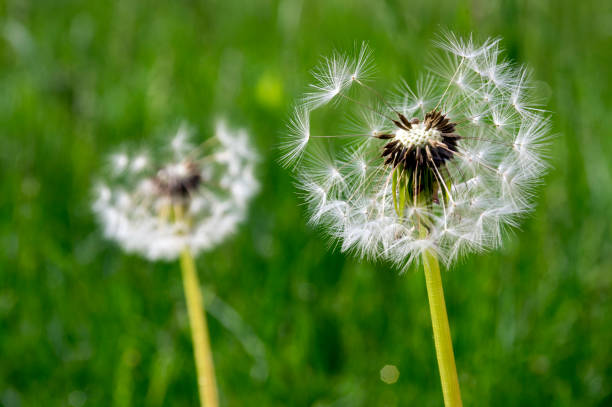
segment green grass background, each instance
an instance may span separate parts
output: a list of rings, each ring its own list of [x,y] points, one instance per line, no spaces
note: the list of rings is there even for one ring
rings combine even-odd
[[[265,347],[268,376],[250,374],[255,362],[243,346],[245,328],[237,334],[209,315],[222,406],[440,406],[442,401],[422,271],[412,270],[401,276],[385,264],[362,263],[328,248],[322,235],[305,224],[305,213],[288,172],[276,164],[276,148],[292,103],[307,85],[309,69],[334,48],[351,49],[356,41],[368,40],[375,53],[378,74],[387,84],[402,76],[411,81],[419,72],[435,34],[446,28],[462,33],[502,36],[510,58],[530,65],[546,95],[557,135],[551,149],[553,169],[538,192],[538,209],[499,251],[470,257],[443,276],[465,406],[612,406],[612,67],[612,3],[606,0],[510,1],[311,1],[307,0],[123,1],[4,0],[0,2],[0,406],[194,406],[197,402],[195,371],[178,264],[154,263],[126,254],[102,237],[90,210],[92,182],[103,166],[105,155],[125,143],[143,143],[186,118],[206,137],[220,112],[234,125],[248,127],[263,158],[258,173],[263,189],[251,206],[250,217],[235,236],[211,252],[200,255],[197,262],[203,283],[236,312]],[[380,381],[380,369],[386,364],[396,365],[401,375],[394,385]]]

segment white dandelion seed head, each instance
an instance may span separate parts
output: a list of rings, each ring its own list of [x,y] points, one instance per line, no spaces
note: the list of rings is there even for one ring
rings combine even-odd
[[[93,210],[102,226],[106,237],[116,241],[126,251],[140,254],[151,260],[176,258],[185,247],[196,253],[207,250],[218,244],[233,232],[246,215],[249,201],[259,188],[254,172],[257,157],[244,130],[232,130],[220,119],[215,127],[215,135],[197,146],[187,125],[182,125],[169,141],[169,145],[163,153],[149,154],[141,152],[132,156],[125,153],[115,154],[110,157],[111,170],[105,180],[99,181],[94,191]]]
[[[362,258],[391,261],[403,270],[419,260],[424,251],[432,251],[447,265],[464,255],[498,247],[509,228],[516,227],[521,217],[533,208],[536,188],[547,168],[547,146],[550,140],[550,120],[533,95],[533,84],[528,70],[504,59],[499,39],[488,39],[479,43],[471,37],[463,38],[447,32],[435,44],[440,51],[432,58],[431,70],[412,85],[402,81],[391,95],[382,94],[364,79],[355,80],[352,76],[364,60],[371,61],[371,52],[366,47],[352,58],[338,53],[323,62],[314,72],[315,82],[296,109],[284,147],[282,162],[294,168],[301,193],[310,210],[310,222],[323,227],[343,251],[350,251]],[[336,98],[346,101],[339,110],[351,121],[351,132],[312,134],[309,126],[315,110],[322,109]]]

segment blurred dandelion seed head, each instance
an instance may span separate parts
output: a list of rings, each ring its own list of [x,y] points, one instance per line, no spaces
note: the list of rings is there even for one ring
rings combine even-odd
[[[96,188],[93,209],[103,227],[105,236],[118,242],[125,251],[138,253],[152,260],[177,258],[183,248],[188,247],[196,253],[212,248],[235,230],[237,226],[245,217],[249,201],[259,188],[254,173],[257,157],[244,130],[230,130],[223,121],[217,121],[215,135],[199,145],[193,144],[189,129],[184,125],[180,127],[165,150],[158,149],[131,155],[122,152],[111,155],[109,162],[110,166],[106,179],[99,182]]]
[[[438,52],[431,56],[431,69],[410,86],[405,82],[392,94],[383,94],[368,83],[374,70],[372,54],[365,44],[353,57],[337,53],[326,59],[313,71],[314,81],[296,108],[283,144],[282,163],[293,168],[310,211],[312,224],[322,225],[343,251],[351,251],[360,257],[393,261],[402,271],[419,260],[424,249],[433,251],[448,265],[464,254],[486,250],[500,245],[506,229],[517,226],[520,217],[532,209],[535,188],[546,170],[546,149],[550,135],[550,120],[534,94],[529,70],[504,59],[499,39],[489,39],[479,43],[471,37],[463,38],[447,32],[435,42]],[[316,111],[331,103],[353,123],[351,132],[312,134],[310,123]]]

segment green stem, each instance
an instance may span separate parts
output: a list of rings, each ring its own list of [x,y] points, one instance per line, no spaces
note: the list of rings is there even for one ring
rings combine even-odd
[[[189,249],[187,247],[181,252],[180,261],[187,305],[192,335],[200,399],[202,407],[218,407],[218,398],[216,386],[214,367],[207,325],[205,317],[205,311],[201,291],[193,258]]]
[[[461,407],[462,403],[452,344],[451,336],[446,309],[439,265],[436,255],[430,251],[426,251],[423,255],[423,262],[433,330],[436,353],[440,374],[444,400],[445,407]]]

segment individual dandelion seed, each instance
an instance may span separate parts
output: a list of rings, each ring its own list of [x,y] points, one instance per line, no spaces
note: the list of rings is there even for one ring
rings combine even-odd
[[[368,75],[373,71],[371,53],[364,44],[356,58],[338,53],[327,59],[314,71],[314,82],[297,106],[283,148],[282,163],[293,168],[310,211],[311,222],[324,228],[343,250],[355,253],[358,257],[393,262],[402,272],[419,261],[424,264],[445,401],[449,406],[461,404],[437,260],[449,266],[462,255],[499,246],[506,230],[514,226],[533,206],[534,190],[546,169],[546,148],[550,131],[549,118],[535,96],[529,70],[505,60],[499,39],[488,39],[478,44],[472,37],[462,38],[447,32],[435,42],[438,52],[433,54],[429,68],[412,87],[404,81],[390,94],[380,92],[370,85]],[[331,103],[335,106],[334,115],[349,117],[349,131],[311,134],[310,121],[318,110]]]
[[[93,209],[103,227],[105,236],[119,243],[125,251],[137,253],[151,260],[180,258],[181,267],[194,348],[201,405],[208,407],[216,407],[218,402],[213,363],[200,288],[192,255],[211,249],[231,234],[245,217],[249,201],[259,188],[253,171],[257,158],[244,130],[233,131],[222,121],[217,121],[214,136],[198,145],[192,144],[187,126],[181,126],[163,151],[141,152],[132,156],[122,152],[112,155],[107,180],[97,182]]]

